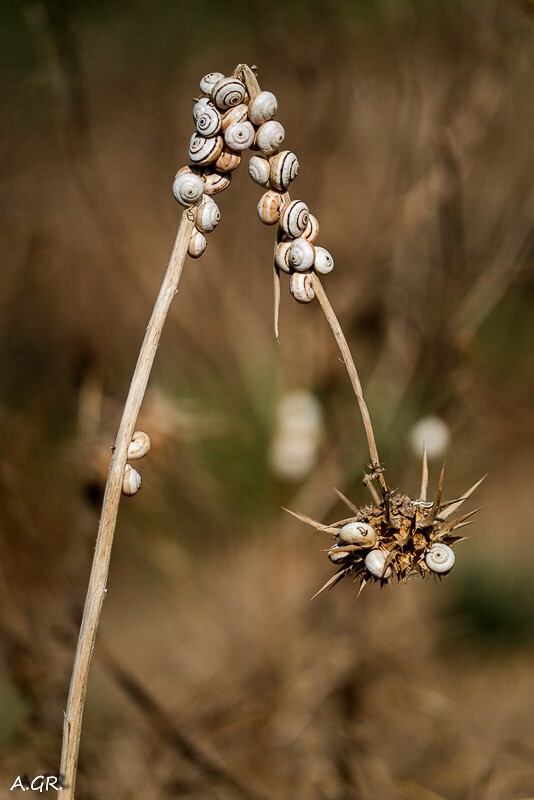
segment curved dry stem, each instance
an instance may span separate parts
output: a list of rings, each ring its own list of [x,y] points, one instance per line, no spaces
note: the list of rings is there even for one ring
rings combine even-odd
[[[159,293],[146,332],[139,354],[119,428],[109,469],[97,539],[72,674],[64,722],[60,771],[62,788],[59,794],[62,800],[73,800],[79,751],[83,714],[91,660],[103,603],[107,591],[106,586],[128,448],[133,434],[166,318],[173,298],[177,292],[190,237],[193,231],[195,215],[192,209],[183,212],[175,241]]]

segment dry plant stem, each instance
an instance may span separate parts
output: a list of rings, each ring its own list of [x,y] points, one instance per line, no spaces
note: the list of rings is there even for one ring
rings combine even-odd
[[[313,288],[319,303],[338,345],[358,402],[368,443],[372,469],[379,482],[383,496],[387,495],[388,489],[382,472],[370,416],[364,399],[361,385],[355,364],[342,329],[319,279],[317,275],[313,275]]]
[[[177,291],[190,238],[194,225],[194,211],[190,209],[183,212],[179,228],[167,268],[140,351],[122,416],[109,469],[93,562],[72,674],[64,722],[60,772],[63,787],[59,794],[62,800],[73,800],[81,734],[82,720],[90,666],[100,616],[107,589],[106,585],[128,447],[133,434],[166,318],[173,298]]]

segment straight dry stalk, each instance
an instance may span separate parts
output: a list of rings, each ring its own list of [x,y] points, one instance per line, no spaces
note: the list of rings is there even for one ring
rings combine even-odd
[[[195,209],[189,209],[183,212],[175,241],[159,293],[146,332],[140,351],[117,435],[109,470],[89,583],[75,657],[65,715],[60,770],[62,789],[59,795],[62,800],[73,800],[79,751],[82,722],[90,665],[103,603],[107,591],[106,586],[128,447],[131,441],[166,318],[173,298],[177,291],[195,219]]]

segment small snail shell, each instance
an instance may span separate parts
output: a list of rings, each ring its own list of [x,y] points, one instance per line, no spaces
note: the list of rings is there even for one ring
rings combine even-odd
[[[202,255],[205,250],[207,245],[207,241],[204,235],[196,228],[192,232],[189,242],[188,249],[188,254],[193,258],[198,258]]]
[[[221,127],[221,116],[218,110],[212,106],[207,104],[201,104],[201,111],[195,119],[195,125],[198,133],[206,137],[211,137],[218,133]],[[194,108],[193,114],[195,114],[195,110]]]
[[[339,539],[346,544],[356,544],[365,547],[373,547],[376,543],[377,535],[374,529],[370,524],[362,522],[352,522],[343,526],[338,533]]]
[[[133,435],[132,440],[128,448],[127,455],[128,460],[135,460],[143,458],[149,452],[151,444],[150,441],[150,437],[144,431],[136,431]]]
[[[224,175],[217,172],[214,172],[206,175],[204,187],[204,193],[208,195],[213,195],[225,190],[230,185],[231,179],[231,174]]]
[[[248,113],[250,121],[256,125],[260,125],[275,116],[278,106],[276,96],[268,91],[261,91],[249,104]]]
[[[446,573],[450,571],[454,565],[455,561],[455,556],[454,552],[449,546],[442,543],[435,543],[429,549],[425,556],[426,563],[429,569],[437,573]]]
[[[174,181],[172,189],[175,199],[181,204],[186,207],[191,205],[199,200],[204,192],[204,182],[200,176],[194,174],[190,171],[184,172],[180,171]]]
[[[296,272],[291,275],[289,286],[290,293],[299,303],[309,303],[314,299],[315,295],[313,288],[313,281],[312,276],[308,273],[300,273]]]
[[[241,161],[241,154],[237,152],[233,151],[226,147],[224,147],[221,153],[214,165],[220,172],[226,173],[235,170],[239,165]]]
[[[391,567],[389,565],[384,573],[385,564],[389,555],[389,551],[378,549],[370,550],[365,559],[365,565],[367,569],[375,578],[386,579],[390,577],[392,573]]]
[[[207,97],[203,97],[196,101],[193,106],[192,112],[193,120],[195,123],[199,116],[204,112],[207,107],[213,107],[209,98]]]
[[[282,204],[282,195],[274,190],[269,190],[262,195],[258,204],[257,209],[260,220],[268,225],[276,224],[280,216],[280,208]]]
[[[250,147],[254,140],[255,132],[253,125],[246,120],[242,122],[235,122],[229,125],[224,134],[224,136],[226,143],[231,149],[239,151],[244,150]]]
[[[270,181],[273,187],[280,191],[285,191],[291,182],[297,177],[299,170],[299,163],[297,157],[293,152],[286,150],[279,153],[270,160]]]
[[[246,104],[240,104],[232,108],[225,112],[222,117],[222,127],[223,131],[227,129],[233,122],[242,122],[246,120],[247,116],[248,108]]]
[[[240,104],[246,99],[246,90],[245,86],[241,81],[234,77],[223,78],[223,79],[216,83],[211,92],[211,96],[216,105],[223,109],[227,109]]]
[[[328,275],[334,268],[334,260],[329,251],[322,247],[318,246],[315,249],[315,257],[314,268],[317,273]]]
[[[330,560],[334,563],[336,563],[347,558],[350,554],[349,552],[340,550],[334,545],[328,552],[328,556]]]
[[[128,496],[132,496],[138,492],[141,487],[142,480],[140,474],[130,465],[126,463],[122,484],[122,493]]]
[[[280,224],[285,234],[293,238],[300,237],[308,225],[309,217],[309,211],[308,207],[303,201],[295,200],[285,205],[281,211]]]
[[[289,266],[293,269],[300,272],[304,272],[311,268],[315,259],[315,248],[311,243],[301,237],[299,237],[292,242],[289,249],[287,258]]]
[[[216,203],[211,197],[206,195],[198,207],[196,217],[196,227],[203,233],[212,232],[220,221],[220,212]]]
[[[194,165],[201,166],[209,164],[217,160],[223,149],[223,138],[219,135],[209,138],[205,137],[196,132],[191,137],[189,148],[189,156]]]
[[[289,264],[288,259],[288,253],[292,243],[290,242],[280,242],[277,246],[275,252],[275,262],[278,267],[285,272],[289,273],[292,271]]]
[[[248,168],[249,174],[252,180],[259,185],[266,187],[270,185],[269,181],[270,175],[270,164],[265,158],[258,156],[253,156],[249,162]]]
[[[202,78],[199,85],[201,91],[206,94],[211,95],[213,89],[216,84],[223,80],[225,76],[219,72],[213,72],[209,73]]]
[[[285,131],[282,125],[278,121],[270,120],[261,125],[256,133],[255,146],[265,154],[270,155],[275,153],[285,138]]]
[[[306,228],[302,234],[303,238],[304,238],[313,243],[317,239],[319,232],[319,224],[317,218],[311,214],[309,214],[309,219]]]

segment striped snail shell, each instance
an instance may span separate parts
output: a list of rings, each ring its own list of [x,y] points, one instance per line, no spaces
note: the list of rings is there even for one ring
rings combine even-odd
[[[186,207],[191,205],[199,200],[204,192],[204,180],[198,175],[196,175],[187,168],[188,172],[180,170],[173,183],[172,191],[175,198],[179,203]]]
[[[262,195],[258,204],[257,209],[260,220],[269,226],[279,221],[280,213],[280,208],[282,204],[282,195],[274,190],[269,190]]]
[[[194,165],[201,166],[209,164],[217,160],[223,149],[223,137],[218,135],[210,138],[205,137],[196,132],[191,137],[189,148],[189,156]]]
[[[213,195],[225,190],[230,185],[231,179],[231,174],[223,174],[216,172],[206,175],[204,187],[204,193],[208,195]]]
[[[315,259],[315,247],[308,241],[300,237],[292,241],[289,249],[287,258],[289,266],[293,269],[300,272],[305,272],[311,268]]]
[[[270,177],[270,165],[266,158],[258,156],[253,156],[249,162],[248,168],[249,174],[252,180],[259,185],[266,187],[270,185],[269,179]]]
[[[240,104],[244,101],[247,95],[245,85],[238,79],[234,77],[228,77],[221,80],[215,84],[211,93],[211,97],[217,106],[222,109],[227,109]]]
[[[299,163],[295,154],[290,151],[286,150],[280,152],[270,160],[270,181],[272,186],[279,191],[285,191],[291,182],[297,177],[299,170]]]
[[[203,233],[208,233],[214,230],[220,220],[220,212],[218,206],[212,198],[206,195],[197,209],[196,220],[196,227]]]
[[[340,550],[340,544],[334,544],[328,552],[328,557],[333,563],[337,563],[345,559],[350,555],[349,551]]]
[[[302,234],[303,238],[304,238],[313,243],[317,239],[319,232],[319,224],[317,218],[310,213],[308,223],[305,230]]]
[[[241,154],[232,150],[225,145],[220,155],[214,164],[216,169],[223,173],[227,173],[236,169],[239,165],[241,161]]]
[[[240,151],[249,148],[254,141],[255,131],[253,125],[246,120],[242,122],[235,122],[229,125],[224,134],[224,137],[227,145],[234,150]]]
[[[368,571],[375,577],[384,580],[389,578],[392,573],[391,567],[389,566],[383,571],[389,554],[388,550],[374,549],[368,553],[365,559],[365,565]]]
[[[352,522],[344,525],[340,530],[338,534],[340,540],[345,544],[355,544],[364,547],[372,547],[376,544],[377,536],[376,532],[370,524],[362,522]]]
[[[292,296],[300,303],[309,303],[314,299],[315,295],[313,288],[313,281],[312,276],[308,273],[300,273],[296,272],[291,275],[289,283],[289,289]]]
[[[128,496],[133,496],[140,490],[142,481],[141,476],[130,464],[126,464],[122,484],[122,493]]]
[[[219,112],[214,106],[206,104],[201,104],[197,103],[193,111],[195,122],[197,132],[203,136],[207,137],[211,137],[218,133],[221,127],[221,116]],[[199,112],[195,118],[195,109],[200,105],[201,107],[200,114]]]
[[[144,431],[137,431],[133,434],[131,442],[128,448],[127,455],[127,460],[137,460],[142,458],[148,454],[151,445],[150,438]]]
[[[225,112],[222,117],[222,128],[224,132],[232,123],[246,121],[247,117],[248,108],[246,104],[239,104]]]
[[[188,248],[188,254],[193,258],[199,258],[204,252],[207,246],[207,241],[205,237],[202,232],[195,228],[192,233],[189,241]]]
[[[278,244],[275,251],[275,262],[279,269],[283,270],[284,272],[288,273],[292,272],[288,259],[288,253],[292,243],[287,241],[283,241]]]
[[[334,260],[329,251],[322,247],[316,245],[315,250],[315,257],[314,268],[317,273],[322,274],[328,274],[334,269]]]
[[[248,112],[249,118],[252,123],[256,125],[260,125],[275,116],[278,106],[277,99],[274,94],[268,91],[262,91],[249,103]]]
[[[217,72],[209,73],[202,78],[199,85],[201,91],[210,96],[215,85],[225,78],[224,77],[223,73]]]
[[[437,573],[446,573],[450,571],[454,565],[455,561],[455,556],[454,552],[449,546],[442,543],[435,543],[430,547],[425,556],[426,563],[430,570]]]
[[[280,224],[285,234],[293,238],[301,237],[307,226],[309,219],[309,211],[308,206],[302,201],[296,200],[284,205],[282,210],[280,220]]]
[[[282,125],[278,121],[270,120],[261,125],[258,129],[255,140],[255,146],[266,155],[271,155],[275,153],[285,138],[285,131]]]
[[[206,107],[213,107],[209,98],[208,97],[204,97],[195,101],[192,111],[193,120],[195,123],[199,116],[205,111]]]

